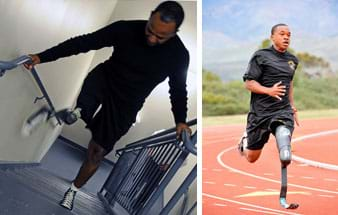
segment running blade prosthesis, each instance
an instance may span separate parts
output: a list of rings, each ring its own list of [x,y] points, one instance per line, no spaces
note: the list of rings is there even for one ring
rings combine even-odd
[[[299,204],[295,203],[288,204],[286,200],[287,188],[287,167],[282,167],[281,171],[282,173],[282,183],[280,193],[280,197],[279,202],[280,200],[280,204],[283,208],[290,209],[297,209],[299,206]]]

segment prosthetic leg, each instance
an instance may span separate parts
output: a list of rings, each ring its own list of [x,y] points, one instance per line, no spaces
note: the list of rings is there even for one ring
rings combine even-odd
[[[275,135],[279,152],[280,159],[281,163],[281,183],[280,198],[280,202],[281,206],[287,209],[294,209],[298,208],[299,205],[295,203],[288,204],[286,200],[287,188],[287,166],[290,164],[291,160],[291,133],[289,129],[284,125],[278,125],[275,131]]]
[[[67,109],[63,109],[59,111],[55,112],[54,110],[54,112],[49,108],[46,106],[44,106],[28,117],[24,122],[21,131],[22,135],[27,137],[33,134],[35,130],[37,130],[43,123],[47,122],[50,118],[55,117],[60,123],[62,122],[68,125],[74,124],[77,120],[77,119],[81,117],[81,108],[76,108],[75,110]]]

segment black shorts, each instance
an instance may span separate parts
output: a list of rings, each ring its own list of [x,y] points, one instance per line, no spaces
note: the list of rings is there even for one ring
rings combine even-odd
[[[247,138],[248,144],[247,149],[252,150],[258,150],[262,149],[269,139],[270,133],[274,134],[275,130],[278,125],[285,125],[290,131],[292,135],[292,133],[294,129],[294,121],[293,114],[291,113],[286,113],[278,114],[270,116],[258,117],[254,115],[256,114],[250,113],[249,114],[247,120],[247,128],[246,130],[247,134]]]
[[[93,140],[108,152],[112,151],[115,144],[122,136],[126,134],[129,129],[135,121],[137,113],[137,110],[131,110],[127,108],[124,108],[125,105],[121,103],[107,85],[107,77],[105,69],[99,65],[91,71],[85,79],[78,98],[76,107],[81,108],[81,119],[86,123],[86,127],[91,131]],[[100,110],[96,113],[96,112],[101,104]]]

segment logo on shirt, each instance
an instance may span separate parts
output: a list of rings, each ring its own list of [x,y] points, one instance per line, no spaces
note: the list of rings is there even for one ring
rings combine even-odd
[[[288,60],[289,67],[294,71],[296,67],[296,65],[291,59],[289,62]]]

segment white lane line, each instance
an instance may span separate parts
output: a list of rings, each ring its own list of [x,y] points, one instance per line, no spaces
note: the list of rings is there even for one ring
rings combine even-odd
[[[256,187],[252,186],[244,186],[244,188],[251,189],[256,189]]]
[[[275,174],[269,173],[265,173],[262,175],[273,176]]]
[[[207,197],[219,200],[221,200],[225,201],[242,205],[259,209],[275,212],[278,212],[282,214],[284,214],[299,215],[301,214],[289,212],[273,209],[260,206],[252,204],[241,202],[233,200],[220,197],[212,195],[206,193],[202,193],[202,195]]]
[[[264,210],[265,211],[261,210],[260,210],[245,208],[241,207],[240,209],[242,210],[251,211],[257,212],[265,214],[271,214],[280,215],[280,213],[271,212]]]
[[[311,134],[298,137],[293,139],[292,142],[296,142],[304,140],[313,138],[315,137],[328,135],[338,133],[338,129],[333,129],[335,130],[329,130],[315,133]]]
[[[209,184],[215,184],[215,182],[206,181],[202,183]]]
[[[233,187],[238,186],[234,184],[224,184],[224,186],[228,186]]]
[[[303,167],[306,166],[310,166],[307,164],[301,163],[303,164],[297,164],[297,166]],[[294,155],[293,154],[293,156],[294,156]]]
[[[301,163],[316,167],[327,169],[334,170],[338,171],[338,165],[331,164],[319,162],[311,160],[306,159],[295,155],[292,155],[292,160],[294,160]],[[292,140],[292,143],[301,141],[303,140],[321,136],[323,136],[338,133],[338,129],[336,129],[334,130],[324,131],[308,135],[306,135],[296,138]]]
[[[278,180],[274,180],[272,179],[259,176],[243,171],[233,168],[225,164],[221,159],[223,155],[224,154],[232,150],[237,148],[237,146],[232,146],[234,147],[230,147],[222,151],[218,154],[217,159],[218,163],[225,168],[237,173],[248,176],[258,179],[272,182],[280,184],[280,181]],[[338,194],[338,192],[334,191],[332,191],[316,188],[309,187],[295,184],[289,183],[288,182],[288,186],[291,186],[305,189],[322,192],[336,194]]]
[[[336,179],[325,178],[324,180],[326,181],[330,181],[335,182],[338,180]]]
[[[219,172],[224,171],[221,169],[212,169],[212,171]]]
[[[228,205],[222,204],[214,203],[215,206],[226,207]]]
[[[317,195],[321,197],[331,198],[335,198],[335,196],[329,195]]]
[[[310,179],[310,180],[314,179],[314,177],[308,176],[303,176],[300,178],[306,179]]]
[[[280,191],[276,189],[272,189],[268,188],[269,189],[264,189],[267,191],[278,192]]]

